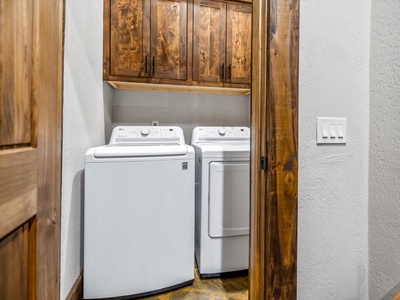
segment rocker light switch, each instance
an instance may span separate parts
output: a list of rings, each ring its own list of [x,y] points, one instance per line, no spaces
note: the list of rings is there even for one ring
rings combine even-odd
[[[346,128],[347,118],[333,118],[317,117],[317,144],[346,144]]]
[[[323,124],[322,127],[322,137],[324,138],[328,138],[329,134],[328,136],[328,126],[327,124]]]

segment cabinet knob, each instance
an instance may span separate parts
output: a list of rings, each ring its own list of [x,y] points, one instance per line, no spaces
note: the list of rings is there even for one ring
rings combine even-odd
[[[225,65],[226,64],[222,63],[222,68],[221,66],[222,72],[222,79],[226,78],[225,77]]]

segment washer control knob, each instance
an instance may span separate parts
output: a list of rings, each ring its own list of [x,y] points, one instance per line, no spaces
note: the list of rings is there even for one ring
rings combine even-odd
[[[225,129],[219,129],[218,131],[219,135],[224,136],[226,133]]]
[[[150,130],[148,129],[142,129],[141,134],[143,136],[148,136],[150,134]]]

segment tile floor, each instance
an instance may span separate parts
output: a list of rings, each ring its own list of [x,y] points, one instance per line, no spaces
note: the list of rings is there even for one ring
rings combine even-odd
[[[141,298],[148,300],[182,300],[180,299],[189,300],[244,300],[248,299],[248,275],[242,275],[233,277],[200,279],[197,270],[193,285],[185,287],[169,292],[149,297]]]

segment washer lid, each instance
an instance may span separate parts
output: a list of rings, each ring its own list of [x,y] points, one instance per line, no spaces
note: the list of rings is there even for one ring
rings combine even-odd
[[[180,156],[188,154],[188,145],[161,145],[159,144],[157,145],[124,146],[118,145],[108,145],[95,148],[94,153],[94,158],[131,157],[139,157],[162,156]]]
[[[185,143],[183,131],[180,127],[174,126],[118,126],[113,129],[109,144],[116,146],[144,146],[175,145],[184,145]]]

